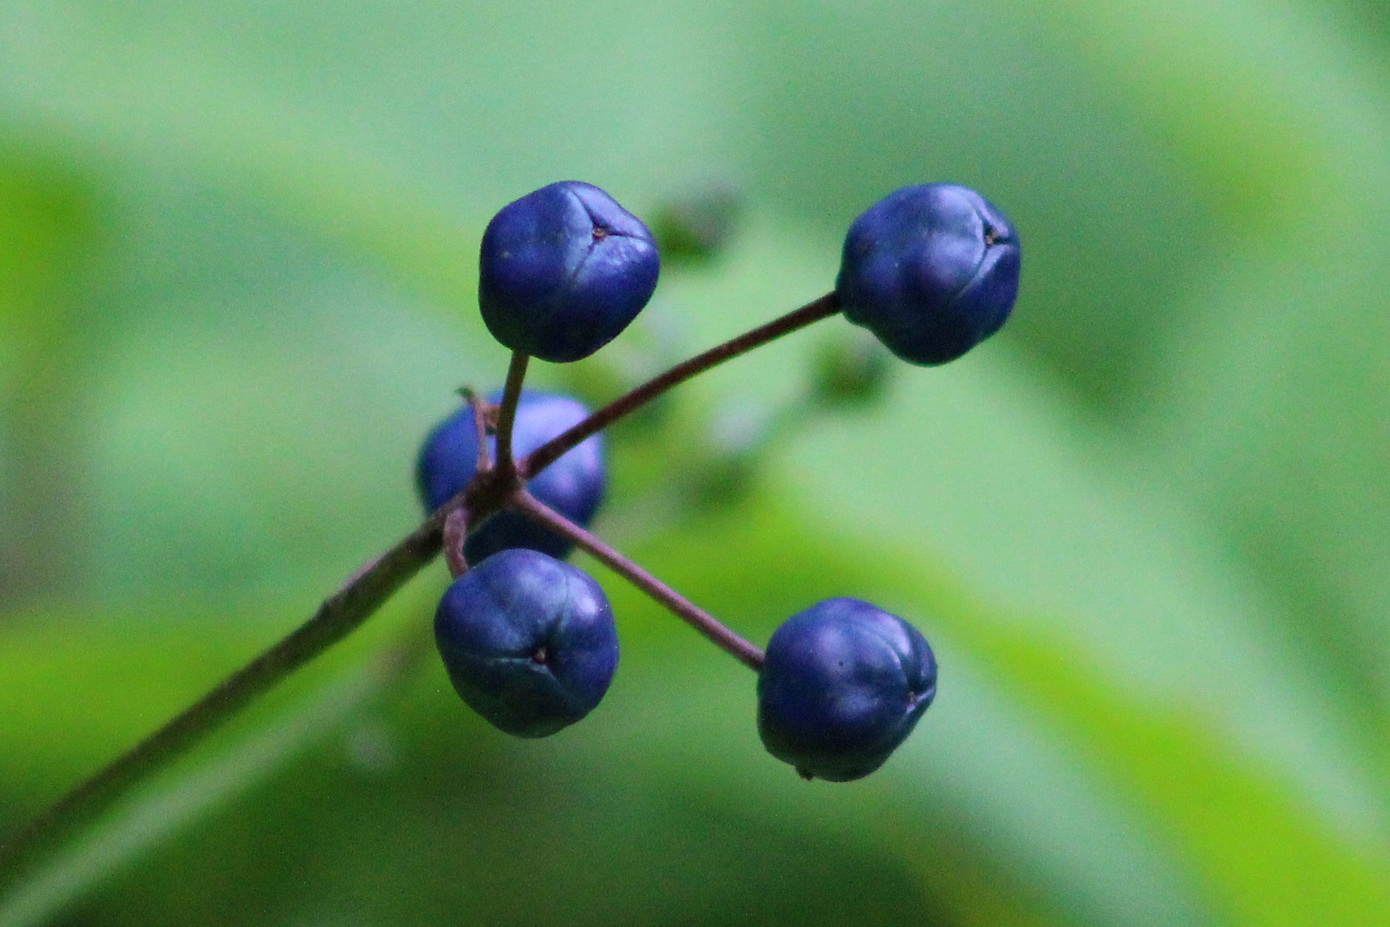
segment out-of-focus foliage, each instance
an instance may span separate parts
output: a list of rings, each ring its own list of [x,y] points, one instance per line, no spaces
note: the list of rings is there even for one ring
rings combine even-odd
[[[713,177],[747,197],[723,254],[672,269],[637,324],[589,362],[533,370],[536,383],[605,400],[633,378],[820,295],[833,282],[843,228],[891,188],[939,179],[975,185],[1015,220],[1025,251],[1022,297],[1006,330],[963,361],[936,370],[895,368],[882,402],[835,412],[802,409],[816,357],[846,326],[834,319],[710,375],[613,434],[614,490],[597,530],[754,640],[820,597],[855,594],[911,618],[935,644],[943,673],[936,705],[884,770],[848,787],[803,782],[759,747],[750,674],[596,566],[618,612],[624,659],[608,699],[584,723],[541,743],[509,741],[463,710],[434,658],[398,682],[370,685],[369,656],[394,634],[426,629],[443,570],[420,579],[373,624],[102,821],[47,853],[0,898],[0,923],[149,924],[340,923],[1247,925],[1390,923],[1390,189],[1390,25],[1381,2],[1296,0],[780,3],[132,3],[0,1],[0,827],[7,832],[304,617],[347,575],[417,521],[409,474],[417,441],[464,384],[494,387],[506,366],[474,306],[477,236],[495,208],[544,183],[573,177],[602,185],[641,216]]]

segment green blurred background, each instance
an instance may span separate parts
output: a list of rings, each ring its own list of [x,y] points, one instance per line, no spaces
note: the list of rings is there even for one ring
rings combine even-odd
[[[859,595],[910,618],[932,639],[943,669],[938,702],[884,770],[855,785],[806,784],[760,749],[750,674],[590,562],[618,609],[624,661],[606,702],[584,723],[544,742],[511,741],[466,712],[432,654],[393,678],[372,654],[425,634],[445,573],[436,565],[361,632],[98,822],[51,847],[0,894],[0,924],[490,924],[1369,925],[1390,923],[1390,71],[1390,12],[1382,0],[1078,0],[1074,2],[522,2],[513,4],[0,0],[0,830],[9,831],[310,613],[353,570],[419,521],[410,472],[419,436],[455,405],[457,385],[496,386],[507,357],[486,335],[473,301],[477,239],[491,212],[534,187],[565,177],[598,183],[642,217],[711,181],[742,191],[741,219],[725,251],[707,262],[668,262],[654,305],[610,349],[574,367],[536,366],[533,382],[602,402],[642,375],[824,293],[850,219],[893,187],[945,178],[978,187],[1014,219],[1025,245],[1024,282],[1014,319],[996,340],[947,368],[896,368],[879,403],[834,412],[805,404],[813,357],[857,331],[834,319],[710,375],[612,435],[613,492],[597,530],[758,642],[785,617],[827,595]],[[760,445],[757,423],[796,421]]]

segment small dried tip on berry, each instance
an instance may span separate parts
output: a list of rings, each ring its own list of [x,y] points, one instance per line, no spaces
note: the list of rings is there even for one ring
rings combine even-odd
[[[495,403],[485,403],[483,410],[483,418],[485,427],[487,434],[492,435],[496,433],[499,424],[500,416],[500,405]]]

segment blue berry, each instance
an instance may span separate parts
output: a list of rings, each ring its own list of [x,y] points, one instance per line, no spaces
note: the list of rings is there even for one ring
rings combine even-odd
[[[465,407],[438,424],[425,439],[417,463],[417,486],[426,510],[433,511],[466,486],[476,472],[478,449],[472,410]],[[594,435],[560,457],[526,485],[537,499],[579,525],[588,527],[602,500],[606,478],[602,435]],[[563,559],[573,548],[571,541],[553,533],[518,512],[507,510],[494,514],[466,539],[464,556],[472,565],[499,551],[512,548],[529,548]],[[579,401],[565,396],[522,391],[513,428],[513,453],[519,458],[586,418],[590,411]],[[487,439],[494,461],[496,457],[496,439]],[[500,401],[500,392],[489,397],[492,402]]]
[[[1005,215],[975,191],[960,185],[937,183],[900,189],[881,200],[856,219],[847,234],[836,288],[846,318],[869,329],[898,357],[913,364],[934,365],[954,360],[999,329],[1007,319],[1017,296],[1020,268],[1020,249],[1017,235]]]
[[[452,684],[463,701],[500,730],[523,738],[548,736],[586,716],[601,701],[613,677],[620,651],[610,603],[597,583],[581,570],[533,550],[513,549],[491,556],[455,580],[443,595],[435,619],[436,642]]]
[[[920,633],[905,621],[866,602],[851,598],[833,598],[819,603],[787,620],[772,634],[758,681],[759,731],[764,744],[772,755],[794,766],[803,777],[847,782],[876,771],[912,730],[935,696],[937,669],[933,651]]]
[[[648,228],[597,186],[568,180],[546,186],[504,207],[490,222],[481,241],[479,300],[483,318],[491,333],[503,346],[552,362],[571,362],[589,356],[617,336],[648,302],[656,286],[659,270],[658,249]]]

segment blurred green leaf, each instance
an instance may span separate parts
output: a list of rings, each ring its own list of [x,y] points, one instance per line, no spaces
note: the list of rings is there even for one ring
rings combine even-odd
[[[459,709],[440,674],[132,867],[68,916],[82,922],[447,921],[522,922],[562,909],[573,923],[1376,923],[1387,918],[1386,588],[1384,290],[1390,120],[1379,13],[1364,3],[963,4],[582,4],[552,0],[511,8],[449,4],[56,4],[20,0],[0,5],[0,540],[7,603],[0,667],[0,808],[12,819],[127,742],[406,529],[417,514],[409,483],[414,444],[462,385],[493,386],[505,362],[470,309],[477,233],[491,210],[562,176],[600,182],[639,213],[696,176],[732,176],[749,195],[748,228],[719,263],[669,274],[639,326],[584,369],[537,369],[538,384],[576,384],[596,398],[678,345],[695,350],[821,294],[833,283],[842,228],[892,186],[942,178],[977,184],[1021,225],[1029,253],[1018,314],[997,342],[945,370],[899,370],[887,402],[870,413],[818,418],[749,459],[771,463],[701,514],[689,494],[716,453],[721,416],[792,420],[827,332],[807,331],[684,390],[655,416],[614,433],[616,488],[600,527],[697,600],[757,635],[822,594],[870,597],[919,621],[939,647],[946,686],[921,731],[882,773],[848,790],[803,786],[761,751],[752,728],[752,680],[624,589],[624,673],[587,729],[541,744],[505,743]]]

